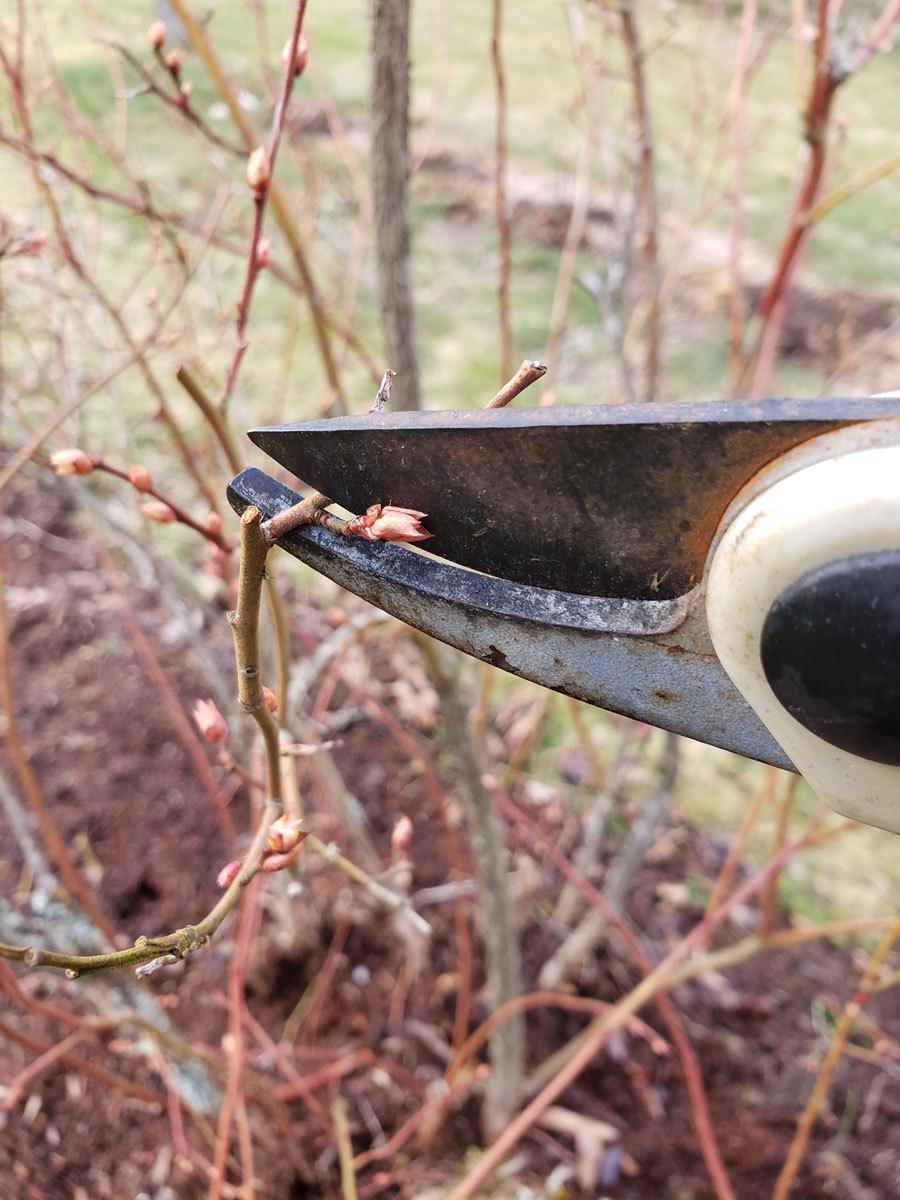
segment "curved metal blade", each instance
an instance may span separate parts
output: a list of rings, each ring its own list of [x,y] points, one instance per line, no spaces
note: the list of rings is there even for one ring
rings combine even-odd
[[[699,580],[711,540],[728,503],[763,465],[807,439],[846,424],[900,413],[898,399],[749,401],[369,414],[256,429],[248,434],[260,448],[307,483],[356,513],[377,501],[425,510],[433,537],[425,546],[432,554],[498,577],[543,588],[596,596],[663,599],[685,595]]]
[[[701,596],[649,602],[563,596],[553,591],[537,597],[535,589],[472,573],[395,545],[339,536],[319,526],[303,526],[278,540],[283,549],[350,591],[427,634],[506,671],[593,704],[777,766],[793,769],[789,760],[723,670],[709,641]],[[238,513],[252,503],[268,518],[295,503],[300,497],[256,469],[247,469],[230,482],[228,499]]]

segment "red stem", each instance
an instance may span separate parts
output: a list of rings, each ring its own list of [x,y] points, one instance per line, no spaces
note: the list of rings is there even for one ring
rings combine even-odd
[[[281,93],[275,110],[267,152],[269,172],[269,180],[254,196],[254,219],[247,256],[243,288],[238,306],[236,324],[236,345],[219,403],[222,410],[226,408],[233,392],[242,360],[247,349],[246,330],[254,286],[261,268],[258,254],[271,180],[274,174],[289,100],[296,79],[295,62],[307,0],[297,0],[294,22],[286,51]]]
[[[213,532],[192,517],[179,505],[163,494],[152,483],[147,489],[135,489],[143,495],[149,495],[161,502],[171,509],[177,521],[189,527],[227,553],[234,549],[234,543],[225,538],[223,534]],[[115,466],[96,456],[91,456],[95,470],[99,470],[131,483],[131,479],[127,470]]]

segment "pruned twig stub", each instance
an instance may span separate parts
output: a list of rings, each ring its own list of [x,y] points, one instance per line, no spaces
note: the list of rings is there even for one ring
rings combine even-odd
[[[503,386],[484,407],[489,409],[501,408],[507,405],[532,384],[543,378],[547,371],[547,367],[540,361],[526,359],[511,378]]]

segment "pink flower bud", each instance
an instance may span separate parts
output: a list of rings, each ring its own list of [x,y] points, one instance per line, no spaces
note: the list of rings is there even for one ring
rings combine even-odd
[[[284,814],[275,820],[269,830],[267,841],[267,850],[274,854],[287,854],[294,850],[308,834],[300,829],[302,822],[298,820],[290,820]]]
[[[189,102],[193,90],[193,86],[191,80],[187,80],[180,83],[177,101],[182,107]]]
[[[240,861],[235,860],[226,864],[220,871],[217,876],[216,882],[219,889],[225,890],[232,884],[239,874],[241,867]]]
[[[364,515],[355,517],[348,522],[345,532],[365,537],[370,540],[383,540],[397,542],[416,542],[424,540],[432,536],[419,522],[428,515],[419,511],[391,505],[384,506],[376,504],[369,507]]]
[[[271,176],[271,168],[268,153],[265,147],[260,146],[255,149],[250,156],[247,163],[246,174],[248,184],[255,193],[260,194],[265,191]]]
[[[266,707],[270,712],[275,713],[278,708],[278,700],[275,691],[264,685],[262,689],[264,702]]]
[[[395,824],[391,838],[391,846],[393,851],[400,853],[405,852],[409,847],[411,843],[413,831],[413,826],[410,818],[406,815],[402,815]]]
[[[181,51],[176,47],[165,55],[164,62],[167,69],[173,74],[177,74],[180,70],[183,64],[183,56]]]
[[[68,448],[53,453],[50,457],[51,466],[55,474],[59,476],[82,475],[90,474],[94,469],[95,464],[92,457],[79,448]]]
[[[157,21],[150,25],[147,31],[147,40],[151,48],[155,51],[160,50],[165,43],[167,33],[165,23],[161,21]]]
[[[305,34],[301,33],[297,45],[294,60],[294,72],[295,76],[300,76],[307,66],[309,54],[307,40]],[[290,38],[285,44],[282,51],[281,59],[284,66],[287,66],[291,42]]]
[[[228,732],[225,720],[212,699],[197,700],[192,711],[192,716],[195,723],[202,736],[207,740],[214,743],[223,741],[226,737]]]
[[[155,500],[151,500],[141,505],[141,510],[147,518],[158,523],[172,523],[176,521],[177,517],[173,509],[167,504],[161,501]]]
[[[212,534],[217,536],[221,534],[224,528],[222,519],[216,511],[210,511],[206,518],[205,524],[208,531]]]
[[[267,237],[260,240],[257,248],[256,261],[258,269],[264,269],[269,266],[271,259],[271,242]]]
[[[149,471],[145,466],[138,464],[131,464],[128,469],[128,475],[131,483],[137,491],[144,493],[149,492],[152,486],[152,479]]]

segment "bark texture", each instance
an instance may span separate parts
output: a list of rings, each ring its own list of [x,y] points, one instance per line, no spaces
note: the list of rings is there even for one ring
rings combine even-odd
[[[371,30],[372,83],[371,88],[371,166],[379,295],[388,365],[396,372],[391,406],[400,410],[421,408],[421,400],[412,285],[408,137],[409,111],[409,56],[410,0],[373,0]]]

